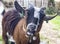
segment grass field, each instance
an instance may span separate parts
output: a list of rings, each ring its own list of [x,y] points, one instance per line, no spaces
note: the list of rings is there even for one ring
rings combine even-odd
[[[56,30],[60,30],[60,16],[55,17],[53,20],[49,21],[56,26],[52,29]]]
[[[2,36],[0,36],[0,44],[2,44]]]
[[[0,41],[2,41],[2,36],[0,36]]]
[[[46,24],[44,23],[45,26],[43,26],[44,29],[43,28],[40,35],[40,38],[42,41],[46,41],[47,42],[47,44],[60,44],[60,16],[58,16],[53,19],[49,21],[49,23]],[[57,42],[58,40],[59,42]],[[49,24],[49,23],[51,23]],[[50,25],[50,24],[52,24]],[[46,27],[45,27],[46,26]]]

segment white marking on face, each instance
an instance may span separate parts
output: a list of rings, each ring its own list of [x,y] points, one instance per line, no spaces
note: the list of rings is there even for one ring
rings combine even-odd
[[[37,30],[37,28],[39,24],[40,13],[38,12],[42,9],[41,8],[33,7],[35,8],[34,17],[37,18],[38,18],[37,25],[35,30]]]
[[[39,18],[39,14],[40,8],[35,7],[34,16],[35,18]]]

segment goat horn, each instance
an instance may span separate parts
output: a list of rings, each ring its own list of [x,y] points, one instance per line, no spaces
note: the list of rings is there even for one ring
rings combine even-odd
[[[44,20],[47,21],[47,24],[49,20],[51,20],[57,16],[57,14],[53,16],[46,16],[45,15]]]

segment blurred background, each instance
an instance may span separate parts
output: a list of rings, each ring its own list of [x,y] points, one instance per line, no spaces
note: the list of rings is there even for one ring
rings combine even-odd
[[[51,21],[49,21],[47,24],[46,22],[44,21],[41,31],[40,31],[41,44],[60,44],[60,0],[17,0],[19,4],[21,5],[22,7],[26,7],[27,8],[30,2],[31,4],[33,4],[34,6],[36,6],[36,7],[46,7],[46,15],[55,15],[56,13],[58,13],[58,16],[51,20]],[[4,7],[6,10],[10,10],[11,8],[14,8],[14,2],[15,0],[0,0],[4,4]],[[2,44],[2,24],[1,23],[2,23],[2,18],[4,17],[2,15],[0,15],[0,44]],[[1,6],[1,4],[0,5]],[[0,8],[1,9],[1,8]],[[0,10],[1,11],[1,10]]]

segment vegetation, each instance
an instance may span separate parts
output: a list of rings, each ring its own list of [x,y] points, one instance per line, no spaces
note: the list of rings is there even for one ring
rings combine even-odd
[[[55,30],[60,30],[60,16],[58,16],[49,22],[53,23],[56,27],[52,28]]]
[[[47,14],[51,14],[55,13],[55,1],[53,0],[49,0],[48,3],[48,7],[46,11]]]
[[[0,34],[0,41],[2,41],[2,36]]]
[[[48,7],[52,7],[51,6],[55,7],[55,1],[53,0],[49,0],[48,3]]]
[[[54,7],[50,7],[46,9],[46,14],[47,14],[51,15],[55,13],[55,11]]]

